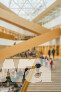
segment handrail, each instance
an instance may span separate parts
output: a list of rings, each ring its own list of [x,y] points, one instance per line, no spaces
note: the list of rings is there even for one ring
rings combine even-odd
[[[36,62],[38,61],[36,60],[35,60],[33,65],[30,71],[29,72],[28,77],[27,75],[27,80],[25,80],[24,84],[20,92],[26,92],[31,79],[34,72]],[[37,54],[36,59],[40,57],[40,52],[38,52],[38,56]]]

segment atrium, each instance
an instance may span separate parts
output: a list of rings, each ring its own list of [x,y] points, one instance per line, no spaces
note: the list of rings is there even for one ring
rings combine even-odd
[[[61,0],[0,0],[0,92],[61,92]]]

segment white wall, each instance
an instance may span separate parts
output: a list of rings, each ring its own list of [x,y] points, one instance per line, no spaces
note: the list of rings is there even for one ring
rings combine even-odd
[[[0,45],[3,45],[10,46],[14,45],[14,42],[16,42],[16,44],[23,42],[24,41],[20,41],[10,40],[0,38]]]

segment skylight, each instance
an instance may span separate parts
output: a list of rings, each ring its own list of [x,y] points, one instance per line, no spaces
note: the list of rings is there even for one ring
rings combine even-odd
[[[58,4],[60,5],[54,8],[56,9],[53,10],[48,14],[40,20],[37,22],[37,23],[41,25],[45,24],[58,17],[61,16],[61,4]]]
[[[33,20],[31,19],[33,19],[37,16],[48,7],[57,0],[0,0],[0,2],[7,6],[9,8],[14,12],[19,15],[19,16],[31,21]]]

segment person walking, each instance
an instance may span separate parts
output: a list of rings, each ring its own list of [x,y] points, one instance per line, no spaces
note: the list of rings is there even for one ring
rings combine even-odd
[[[41,54],[40,58],[40,62],[42,66],[43,64],[44,57],[43,54]]]
[[[22,81],[23,84],[25,80],[25,73],[30,69],[26,68],[25,69]]]
[[[54,47],[52,51],[53,58],[53,60],[55,55],[55,51]]]
[[[52,58],[50,58],[50,59],[50,67],[52,70],[53,62]]]
[[[39,70],[41,66],[41,65],[38,61],[36,64],[37,75],[38,74],[40,73]]]
[[[45,67],[49,66],[48,65],[48,58],[49,57],[45,56]]]
[[[51,52],[50,48],[48,51],[49,58],[50,58]]]
[[[14,45],[16,45],[16,42],[14,42]]]

